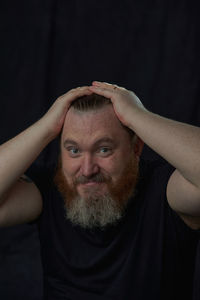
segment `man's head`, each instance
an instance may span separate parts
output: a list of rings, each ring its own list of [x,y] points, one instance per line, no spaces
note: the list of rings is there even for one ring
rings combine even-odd
[[[142,150],[143,143],[135,135],[132,131],[121,124],[114,111],[113,106],[110,100],[104,97],[94,94],[78,98],[73,102],[66,116],[61,137],[61,155],[58,169],[55,180],[59,190],[64,195],[66,210],[66,217],[76,224],[89,228],[98,226],[102,228],[109,224],[113,224],[122,217],[125,208],[131,195],[133,194],[137,179],[139,158]]]

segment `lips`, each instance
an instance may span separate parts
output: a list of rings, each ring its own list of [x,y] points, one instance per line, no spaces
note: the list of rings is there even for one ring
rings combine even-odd
[[[88,181],[90,182],[83,183],[80,185],[88,186],[99,185],[100,183],[101,182]]]

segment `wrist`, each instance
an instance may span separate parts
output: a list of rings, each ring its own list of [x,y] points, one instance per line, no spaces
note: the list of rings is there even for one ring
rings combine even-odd
[[[149,113],[150,113],[143,105],[142,107],[138,107],[130,112],[130,114],[128,118],[129,121],[127,126],[137,134],[137,130],[138,126],[140,127],[143,123],[144,125],[144,121]]]
[[[58,134],[52,128],[47,120],[43,117],[37,121],[33,126],[35,128],[36,132],[40,134],[44,143],[45,146],[51,142],[51,141],[55,139]]]

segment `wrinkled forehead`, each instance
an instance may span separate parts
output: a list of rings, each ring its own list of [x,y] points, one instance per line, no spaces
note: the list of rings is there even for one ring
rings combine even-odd
[[[63,128],[62,135],[62,140],[68,138],[77,138],[82,139],[90,137],[93,138],[102,135],[110,135],[116,138],[128,134],[117,117],[115,113],[112,105],[108,105],[99,109],[85,112],[78,111],[71,107],[68,112],[66,116]]]

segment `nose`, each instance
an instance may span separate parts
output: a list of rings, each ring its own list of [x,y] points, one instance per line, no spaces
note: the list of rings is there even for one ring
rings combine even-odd
[[[95,160],[91,154],[88,153],[84,155],[82,159],[81,166],[81,171],[82,175],[86,176],[88,177],[97,173],[98,173],[99,169],[99,168]]]

